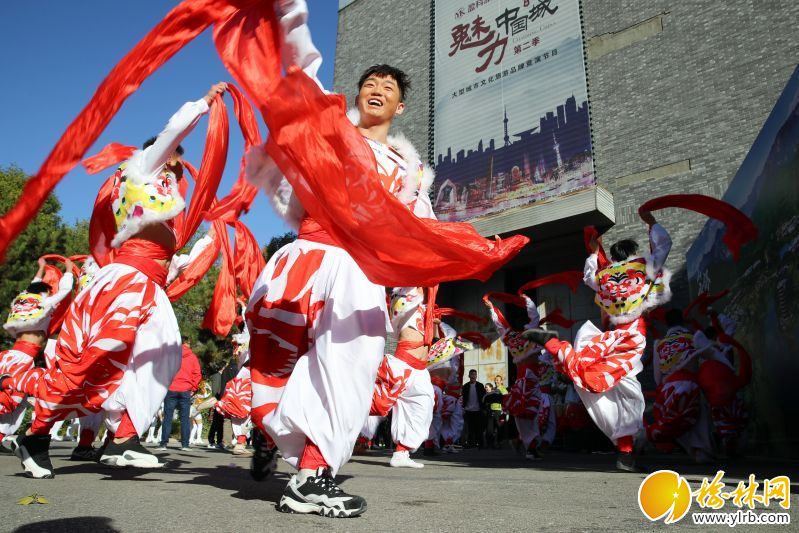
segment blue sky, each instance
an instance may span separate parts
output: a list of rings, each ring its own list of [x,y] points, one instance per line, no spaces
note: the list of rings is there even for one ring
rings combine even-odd
[[[0,166],[17,165],[30,174],[35,173],[66,127],[89,101],[99,83],[122,57],[178,2],[161,0],[141,0],[121,2],[94,0],[67,2],[48,0],[4,3],[0,20],[0,63],[5,95],[0,132]],[[109,142],[137,145],[159,132],[168,119],[185,101],[200,99],[214,82],[231,80],[216,54],[209,29],[191,43],[152,76],[130,97],[87,155],[92,155]],[[55,191],[62,204],[62,215],[67,222],[89,217],[97,190],[107,174],[87,175],[79,166],[65,177]],[[326,87],[332,87],[337,21],[337,3],[330,0],[308,0],[311,15],[309,21],[315,42],[325,59],[319,78]],[[251,211],[243,218],[262,245],[288,229],[274,213],[263,195],[259,195]],[[231,114],[231,128],[228,164],[220,190],[220,196],[228,191],[236,177],[243,144],[228,97],[226,101]],[[184,144],[187,159],[199,167],[207,122],[203,120]]]

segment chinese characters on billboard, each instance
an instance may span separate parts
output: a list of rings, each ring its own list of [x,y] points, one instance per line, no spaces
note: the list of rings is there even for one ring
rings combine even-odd
[[[594,176],[579,0],[437,0],[435,17],[435,133],[434,154],[437,174],[432,199],[437,216],[442,220],[458,221],[469,220],[526,206],[540,200],[595,185]]]

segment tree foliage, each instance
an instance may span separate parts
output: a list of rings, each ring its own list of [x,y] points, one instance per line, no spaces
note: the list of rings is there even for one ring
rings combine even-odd
[[[291,231],[290,231],[282,235],[272,237],[268,244],[264,248],[263,252],[267,261],[277,251],[284,246],[296,240],[298,235]]]

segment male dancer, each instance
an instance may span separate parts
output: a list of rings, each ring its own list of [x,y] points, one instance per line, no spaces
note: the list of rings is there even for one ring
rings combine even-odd
[[[53,478],[53,470],[49,455],[50,426],[76,412],[83,415],[106,410],[106,426],[115,436],[108,441],[100,459],[103,464],[149,468],[161,466],[157,458],[139,443],[138,435],[146,430],[166,393],[166,389],[181,364],[181,337],[171,304],[163,288],[176,244],[174,221],[186,205],[179,191],[178,181],[182,175],[180,142],[189,134],[216,96],[226,90],[225,83],[218,83],[199,101],[186,103],[172,118],[153,143],[136,152],[112,177],[111,213],[97,213],[101,217],[113,216],[116,231],[110,246],[118,248],[114,261],[100,270],[88,287],[79,294],[68,311],[57,345],[55,367],[39,374],[31,383],[30,375],[14,376],[2,388],[24,391],[36,398],[36,417],[17,450],[26,474],[35,478]]]
[[[582,326],[576,335],[574,344],[559,340],[556,332],[530,328],[524,333],[525,337],[541,345],[557,358],[564,371],[574,382],[575,388],[595,423],[616,446],[618,451],[617,468],[624,471],[636,471],[633,449],[634,440],[643,430],[644,399],[640,384],[635,376],[642,370],[641,358],[646,344],[644,312],[668,301],[671,295],[668,285],[670,274],[662,268],[672,245],[668,234],[648,211],[640,215],[649,226],[651,254],[642,257],[634,240],[623,240],[614,244],[610,251],[612,262],[608,262],[598,240],[592,238],[591,247],[592,252],[585,262],[584,282],[597,293],[596,302],[603,312],[603,320],[608,320],[613,328],[602,332],[589,321]]]
[[[275,193],[278,210],[289,218],[300,219],[298,239],[274,254],[255,285],[245,314],[251,335],[251,367],[253,387],[253,422],[274,440],[286,461],[299,470],[290,480],[278,506],[284,512],[317,513],[329,516],[357,516],[366,510],[365,499],[344,493],[333,480],[338,469],[349,460],[356,439],[367,418],[388,324],[384,288],[369,281],[355,262],[304,210],[295,197],[279,187],[281,177],[272,164],[261,159],[261,169],[272,170],[265,179],[256,175],[259,161],[250,158],[250,179]],[[404,99],[410,85],[404,72],[385,64],[369,68],[359,79],[357,105],[359,115],[358,128],[372,150],[385,187],[415,211],[429,205],[429,199],[418,194],[424,174],[420,158],[415,153],[403,153],[390,143],[388,133],[394,117],[405,111]],[[300,65],[313,79],[322,59],[312,43],[306,25],[307,9],[302,1],[275,4],[286,51],[284,66]],[[268,473],[273,467],[274,449],[258,446],[253,469]]]
[[[67,270],[60,280],[56,291],[51,296],[52,288],[42,280],[45,267],[45,259],[40,259],[37,273],[27,288],[14,299],[4,329],[15,337],[16,341],[13,347],[0,354],[0,379],[32,370],[35,358],[42,352],[46,344],[51,318],[58,305],[71,293],[74,281],[71,261],[67,260],[65,264]],[[27,405],[25,394],[18,391],[2,391],[0,395],[0,441],[4,447],[12,451],[16,451],[17,443],[15,434],[22,422]]]
[[[337,516],[356,516],[367,510],[364,498],[344,493],[332,479],[338,469],[349,460],[355,442],[368,414],[387,327],[384,289],[369,281],[354,261],[307,215],[299,226],[299,239],[275,253],[256,283],[246,316],[252,337],[253,411],[255,425],[264,426],[283,454],[283,458],[299,470],[286,487],[278,508],[287,512],[316,513]],[[408,204],[429,205],[429,199],[416,195],[420,186],[421,166],[418,156],[404,155],[389,145],[388,132],[394,117],[404,110],[403,98],[409,86],[404,72],[386,65],[380,65],[366,70],[359,82],[358,110],[360,114],[359,128],[372,149],[386,189],[399,195],[408,189],[412,192]]]

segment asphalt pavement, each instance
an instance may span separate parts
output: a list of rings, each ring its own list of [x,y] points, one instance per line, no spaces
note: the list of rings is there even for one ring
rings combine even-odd
[[[466,450],[458,454],[418,459],[427,464],[423,470],[389,468],[389,452],[376,451],[354,457],[337,478],[343,490],[366,497],[369,510],[359,518],[339,519],[279,513],[275,507],[292,469],[282,462],[275,477],[261,483],[251,480],[248,471],[249,459],[237,458],[229,453],[198,448],[183,453],[174,448],[157,454],[166,460],[166,467],[158,470],[112,469],[93,463],[75,463],[67,460],[73,443],[57,442],[51,447],[56,476],[54,480],[33,480],[22,476],[17,458],[0,455],[0,532],[69,532],[90,531],[218,533],[222,532],[279,531],[298,532],[322,530],[343,531],[439,532],[592,531],[730,531],[729,526],[692,526],[689,516],[672,526],[648,521],[637,504],[638,489],[646,474],[616,473],[614,455],[549,451],[541,461],[528,461],[507,450]],[[683,474],[695,490],[703,477],[712,477],[718,469],[725,469],[724,483],[733,484],[753,472],[757,479],[787,475],[799,482],[797,464],[765,459],[740,461],[732,464],[694,465],[683,455],[643,457],[641,463],[652,469],[669,468]],[[794,482],[790,508],[792,526],[738,526],[735,531],[799,531],[797,486]],[[20,505],[16,501],[40,493],[49,503]]]

